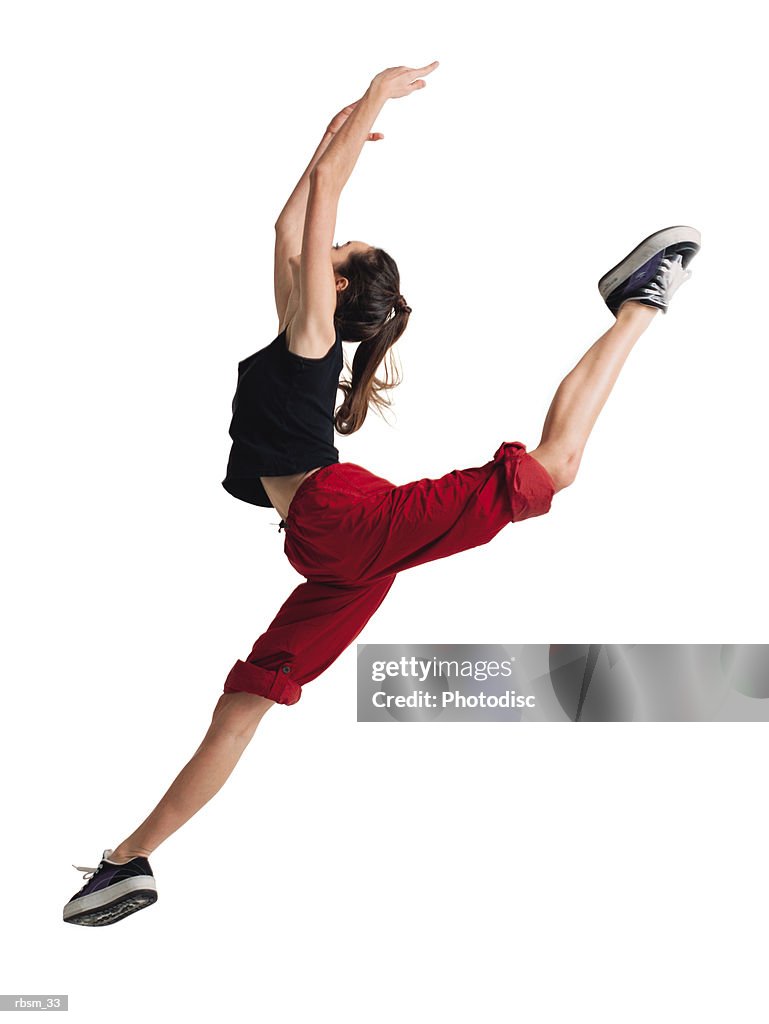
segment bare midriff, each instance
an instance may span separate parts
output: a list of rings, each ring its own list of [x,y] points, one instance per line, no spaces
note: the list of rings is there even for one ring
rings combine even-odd
[[[266,493],[276,510],[283,520],[287,519],[290,505],[296,492],[303,481],[323,467],[316,467],[308,471],[296,474],[282,476],[260,477]]]

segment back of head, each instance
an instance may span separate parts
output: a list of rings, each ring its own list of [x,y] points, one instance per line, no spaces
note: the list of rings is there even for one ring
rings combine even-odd
[[[370,404],[381,408],[390,404],[386,393],[400,384],[391,357],[381,379],[375,373],[388,352],[405,330],[411,310],[400,293],[400,279],[396,262],[383,249],[374,248],[366,251],[351,253],[344,265],[337,267],[337,273],[348,280],[348,286],[338,293],[335,320],[340,328],[343,339],[352,342],[359,342],[352,364],[352,379],[339,381],[345,398],[335,415],[335,428],[343,435],[352,434],[363,426]]]

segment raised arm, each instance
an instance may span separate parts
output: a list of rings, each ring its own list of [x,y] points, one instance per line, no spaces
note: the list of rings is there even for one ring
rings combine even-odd
[[[301,234],[303,227],[309,190],[309,180],[310,174],[333,139],[355,108],[358,100],[346,106],[333,117],[326,128],[325,132],[308,165],[283,208],[275,224],[275,228],[287,230],[298,225],[300,231],[296,242],[301,243]],[[376,141],[384,138],[383,134],[370,132],[368,136],[368,141]],[[299,251],[298,246],[294,254]]]
[[[284,321],[293,285],[293,276],[289,259],[299,254],[301,248],[309,187],[310,174],[333,137],[332,132],[327,129],[310,162],[303,173],[275,223],[274,278],[274,291],[276,307],[280,325]]]
[[[335,135],[355,108],[355,102],[346,106],[332,118],[308,165],[283,208],[275,224],[274,292],[279,321],[283,324],[293,285],[293,275],[288,259],[300,253],[309,192],[310,174]],[[369,141],[381,140],[384,136],[380,133],[369,133]]]
[[[387,69],[375,76],[365,93],[313,169],[313,174],[323,176],[325,187],[336,189],[340,193],[350,176],[375,119],[387,100],[408,95],[424,87],[426,83],[418,76],[431,73],[439,65],[437,61],[420,69],[401,67]]]
[[[310,187],[303,233],[300,268],[300,305],[292,330],[293,340],[303,348],[321,357],[334,341],[334,315],[336,308],[336,287],[331,255],[339,197],[354,168],[364,144],[370,136],[373,123],[387,100],[407,95],[424,87],[426,83],[418,76],[430,73],[439,65],[437,61],[423,68],[415,69],[402,67],[387,69],[376,76],[310,172]]]
[[[309,190],[309,182],[310,174],[333,138],[334,132],[327,128],[310,161],[285,204],[275,223],[276,230],[281,229],[285,231],[298,225],[300,232],[298,240],[301,243],[301,231],[303,227]]]

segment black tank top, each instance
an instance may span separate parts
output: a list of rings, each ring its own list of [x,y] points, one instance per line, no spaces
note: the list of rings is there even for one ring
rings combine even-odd
[[[259,477],[290,475],[338,462],[339,454],[334,444],[334,412],[340,374],[343,368],[342,338],[338,325],[334,344],[323,358],[310,358],[289,352],[285,329],[273,342],[239,363],[237,388],[232,404],[232,417],[229,433],[233,441],[223,486],[232,496],[255,505],[273,507]]]

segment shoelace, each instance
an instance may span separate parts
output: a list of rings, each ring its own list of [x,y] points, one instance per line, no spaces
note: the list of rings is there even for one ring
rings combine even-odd
[[[83,877],[86,881],[90,881],[94,876],[102,867],[106,859],[112,852],[109,848],[103,851],[102,859],[97,867],[90,867],[71,865],[78,871],[84,873]]]
[[[79,872],[84,872],[83,877],[84,879],[89,880],[94,876],[101,867],[101,863],[97,868],[91,868],[82,866],[78,866],[73,864],[72,866]]]
[[[691,276],[691,271],[684,270],[681,254],[677,254],[673,257],[665,257],[661,260],[655,276],[642,291],[646,295],[669,301],[679,286]]]

